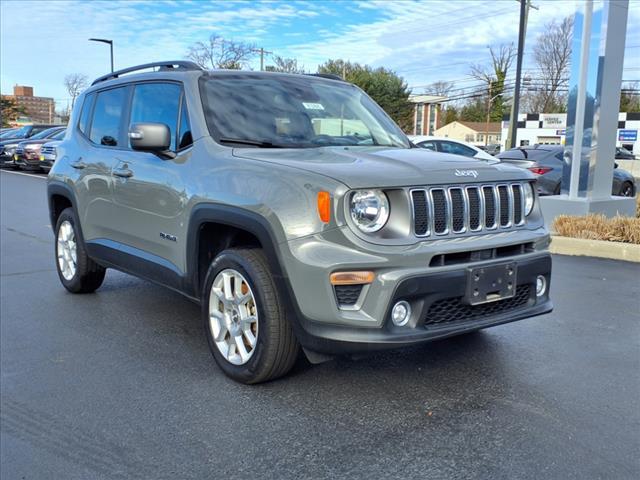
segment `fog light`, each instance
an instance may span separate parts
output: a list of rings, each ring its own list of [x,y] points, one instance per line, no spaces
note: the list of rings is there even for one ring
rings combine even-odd
[[[403,326],[407,324],[409,320],[411,313],[411,308],[408,302],[404,301],[398,301],[394,306],[391,313],[392,323],[397,326]]]
[[[539,297],[545,294],[547,288],[547,284],[545,276],[539,275],[536,280],[536,295]]]

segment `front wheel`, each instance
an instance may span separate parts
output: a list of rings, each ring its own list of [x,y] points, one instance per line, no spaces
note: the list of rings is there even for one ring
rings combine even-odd
[[[58,275],[63,286],[72,293],[91,293],[101,286],[105,277],[106,269],[96,263],[87,255],[81,235],[78,229],[78,224],[73,208],[66,208],[57,219],[55,244],[56,264]]]
[[[286,314],[284,306],[271,274],[268,263],[261,249],[254,248],[226,249],[214,259],[208,270],[202,294],[202,317],[209,346],[216,362],[226,375],[242,383],[253,384],[268,381],[285,375],[294,365],[299,351],[299,347]]]

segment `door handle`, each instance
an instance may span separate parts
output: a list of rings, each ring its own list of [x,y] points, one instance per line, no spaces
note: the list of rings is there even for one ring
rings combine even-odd
[[[133,171],[128,168],[124,167],[120,168],[118,168],[113,170],[113,175],[123,178],[129,178],[133,176]]]
[[[83,169],[87,166],[82,160],[82,158],[80,158],[75,161],[70,163],[70,165],[72,168],[79,169]]]

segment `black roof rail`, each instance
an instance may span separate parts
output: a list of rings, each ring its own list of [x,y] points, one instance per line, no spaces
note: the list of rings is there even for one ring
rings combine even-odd
[[[91,85],[98,84],[97,83],[117,78],[121,75],[141,70],[152,68],[158,68],[162,71],[171,70],[183,70],[187,71],[200,70],[204,69],[197,64],[190,61],[179,60],[177,61],[172,61],[154,62],[118,70],[102,76],[94,80]]]
[[[330,73],[310,73],[305,75],[325,78],[339,81],[343,82],[347,82],[343,78],[338,75]]]

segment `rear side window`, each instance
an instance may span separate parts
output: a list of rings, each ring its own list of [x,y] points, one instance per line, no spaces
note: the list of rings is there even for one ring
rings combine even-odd
[[[447,153],[472,157],[477,153],[474,150],[464,145],[458,143],[445,141],[439,142],[441,148],[440,149],[442,152]]]
[[[130,125],[136,123],[162,123],[168,126],[171,132],[171,143],[170,150],[176,151],[176,139],[178,127],[178,119],[181,94],[181,88],[179,85],[170,83],[150,83],[148,84],[140,84],[135,86],[131,110]]]
[[[91,111],[95,97],[93,93],[86,96],[83,103],[79,121],[78,126],[81,132],[88,136],[89,132],[88,130]]]
[[[97,95],[89,137],[92,142],[100,145],[114,147],[119,145],[121,134],[121,120],[127,92],[125,87],[121,87],[99,92]]]

